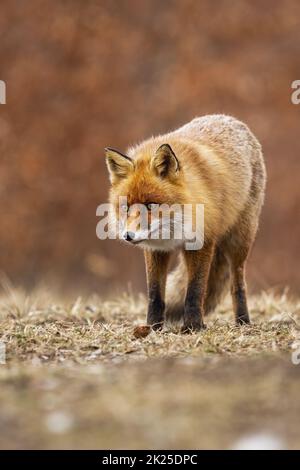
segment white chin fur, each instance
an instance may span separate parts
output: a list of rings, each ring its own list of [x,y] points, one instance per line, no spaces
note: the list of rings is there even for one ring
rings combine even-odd
[[[140,248],[145,249],[155,250],[162,251],[172,251],[181,246],[182,246],[183,242],[182,240],[177,240],[173,239],[167,240],[160,239],[156,240],[154,239],[150,239],[141,242],[136,245]]]

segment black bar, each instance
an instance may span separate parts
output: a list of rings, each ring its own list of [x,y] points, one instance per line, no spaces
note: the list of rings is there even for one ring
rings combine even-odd
[[[12,451],[9,450],[5,451],[0,451],[0,460],[2,468],[4,463],[19,463],[23,465],[27,463],[39,465],[47,463],[46,465],[67,463],[69,464],[84,465],[84,470],[89,465],[100,466],[104,469],[110,465],[120,465],[126,468],[136,468],[147,465],[150,467],[154,465],[161,465],[165,466],[172,465],[197,466],[205,464],[209,465],[216,464],[222,466],[228,463],[234,468],[238,468],[243,463],[249,464],[259,462],[264,458],[268,459],[268,467],[272,463],[286,466],[290,462],[295,464],[299,462],[299,458],[298,451],[237,451],[175,450],[83,450],[62,450]]]

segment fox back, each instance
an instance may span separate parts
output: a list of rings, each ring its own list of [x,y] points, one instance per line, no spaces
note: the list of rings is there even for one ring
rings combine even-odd
[[[265,172],[260,144],[245,124],[231,117],[222,115],[212,115],[198,118],[170,133],[151,138],[129,149],[125,156],[112,149],[107,149],[107,161],[112,184],[110,199],[116,210],[115,214],[118,219],[119,196],[126,196],[128,209],[138,203],[144,205],[203,204],[205,212],[205,238],[218,240],[235,224],[246,205],[253,201],[257,209],[253,211],[257,220],[264,193]],[[124,234],[135,234],[137,243],[143,248],[173,249],[177,246],[173,239],[163,244],[157,240],[146,240],[146,234],[133,228],[137,213],[134,209],[128,216]]]

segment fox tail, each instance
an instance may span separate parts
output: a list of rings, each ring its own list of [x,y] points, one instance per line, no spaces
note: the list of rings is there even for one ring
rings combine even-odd
[[[166,290],[166,319],[171,322],[174,321],[178,321],[183,317],[184,311],[184,301],[186,293],[187,275],[187,271],[182,254],[180,254],[178,263],[174,270],[168,275]],[[205,303],[205,315],[213,311],[225,295],[228,290],[229,284],[229,264],[224,254],[217,248],[214,255],[210,271],[207,288]]]

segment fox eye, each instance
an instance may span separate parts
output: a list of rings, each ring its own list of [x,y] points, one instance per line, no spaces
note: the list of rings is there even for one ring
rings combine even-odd
[[[145,204],[147,209],[148,210],[150,211],[155,209],[157,205],[156,203],[147,203],[149,204]]]

